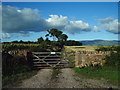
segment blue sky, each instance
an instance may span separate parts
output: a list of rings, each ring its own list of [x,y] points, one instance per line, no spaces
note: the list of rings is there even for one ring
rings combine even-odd
[[[111,40],[117,40],[118,38],[119,33],[116,29],[118,16],[118,3],[116,2],[37,2],[33,3],[27,2],[4,2],[3,5],[6,9],[3,8],[3,13],[4,15],[7,14],[7,19],[6,17],[5,20],[3,15],[3,41],[26,40],[25,41],[29,40],[30,41],[35,41],[41,36],[45,38],[46,30],[52,27],[54,27],[60,30],[61,30],[68,35],[69,39],[81,41],[82,40],[92,40],[96,39]],[[26,22],[25,20],[28,20],[29,18],[30,23]],[[28,19],[26,19],[28,14],[32,14],[28,16]],[[34,18],[30,19],[32,18],[30,17],[36,17]],[[12,8],[10,7],[7,6],[12,6]],[[19,13],[22,13],[20,16]],[[25,9],[28,8],[30,9]],[[33,23],[31,22],[34,21]],[[12,27],[14,26],[15,28]],[[60,16],[61,14],[61,18]]]

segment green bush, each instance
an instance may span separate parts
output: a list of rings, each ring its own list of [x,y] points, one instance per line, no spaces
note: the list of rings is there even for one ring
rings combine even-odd
[[[120,64],[120,57],[119,59],[120,55],[120,46],[112,46],[108,47],[101,47],[95,50],[100,51],[111,51],[111,53],[108,57],[107,55],[105,59],[107,61],[107,65],[118,67]],[[117,52],[114,52],[115,51]]]
[[[120,63],[120,59],[119,56],[120,58],[120,53],[119,52],[115,53],[113,52],[109,55],[111,56],[106,56],[107,64],[108,65],[112,66],[119,67]]]
[[[20,55],[15,55],[13,56],[7,53],[3,53],[2,56],[2,71],[3,77],[9,75],[16,74],[21,72],[30,71],[31,68],[29,68],[28,62],[24,56]]]
[[[32,59],[28,60],[30,59],[26,59],[26,57],[22,55],[11,55],[7,53],[3,52],[2,55],[2,84],[3,86],[11,84],[15,83],[13,84],[15,84],[21,80],[26,79],[24,78],[28,78],[36,74],[37,72],[38,71],[33,71],[32,65],[30,61]],[[31,58],[30,55],[29,58]]]
[[[97,48],[96,51],[113,51],[114,50],[114,46],[106,47],[100,46],[102,47]]]

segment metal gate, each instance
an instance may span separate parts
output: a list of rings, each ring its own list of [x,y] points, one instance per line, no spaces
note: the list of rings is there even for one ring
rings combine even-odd
[[[38,69],[43,69],[48,68],[46,69],[57,68],[63,68],[68,67],[68,62],[63,59],[62,57],[62,53],[60,52],[32,52],[33,58],[34,67]]]

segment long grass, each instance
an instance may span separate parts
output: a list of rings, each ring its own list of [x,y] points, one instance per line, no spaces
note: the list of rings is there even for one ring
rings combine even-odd
[[[111,83],[115,85],[119,83],[117,82],[120,81],[120,79],[118,77],[118,69],[110,66],[98,67],[99,68],[95,67],[93,67],[89,66],[91,67],[81,68],[83,69],[77,68],[72,68],[78,73],[76,74],[81,75],[87,78],[91,78],[94,79],[92,78],[97,79],[102,79],[103,78],[107,80],[109,84],[110,83]]]
[[[9,76],[3,77],[2,80],[2,86],[5,87],[6,87],[6,85],[10,87],[14,86],[21,82],[22,80],[27,79],[37,74],[37,71],[28,71],[30,72],[26,72],[22,73],[22,72],[17,74],[13,74]]]

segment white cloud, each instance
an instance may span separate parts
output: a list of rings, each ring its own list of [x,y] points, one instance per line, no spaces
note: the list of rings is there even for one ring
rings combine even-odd
[[[91,30],[91,29],[89,24],[84,22],[80,20],[74,21],[69,20],[67,16],[65,16],[59,15],[61,16],[55,15],[50,15],[50,18],[46,19],[46,21],[48,21],[51,26],[51,27],[58,28],[64,31],[71,33],[80,33],[81,31],[85,31],[86,32]]]
[[[44,19],[40,17],[40,15],[39,10],[35,9],[28,8],[20,9],[15,7],[9,6],[3,6],[2,9],[2,21],[3,19],[2,26],[3,24],[2,29],[3,33],[22,33],[20,32],[25,33],[31,32],[29,31],[36,32],[45,31],[51,28],[58,28],[56,29],[60,30],[70,33],[80,33],[82,31],[87,32],[91,30],[90,25],[87,23],[80,20],[76,20],[76,21],[69,20],[67,16],[64,16],[60,15],[61,16],[55,15],[48,15],[51,16],[47,19]],[[23,34],[21,36],[23,35],[24,36]]]
[[[15,32],[14,33],[22,32],[21,31],[25,32],[30,31],[44,31],[42,30],[47,29],[47,24],[45,20],[41,18],[39,14],[39,10],[35,9],[25,8],[21,10],[15,7],[9,6],[3,6],[2,10],[3,16],[2,14],[3,25],[2,30],[3,28],[3,32],[11,33]]]
[[[3,39],[6,38],[11,38],[11,35],[8,33],[2,33],[2,37]]]
[[[64,27],[67,23],[68,25],[69,20],[68,22],[68,17],[60,15],[61,16],[55,15],[48,15],[51,17],[45,20],[48,22],[49,22],[50,25],[54,27]]]
[[[118,19],[114,19],[110,17],[102,19],[98,20],[100,21],[100,24],[102,27],[103,28],[107,31],[115,34],[120,34],[120,30],[118,28]]]
[[[99,28],[96,26],[94,26],[93,29],[95,32],[99,32]]]
[[[69,21],[71,22],[67,25],[66,25],[65,29],[67,30],[71,30],[71,32],[76,33],[74,32],[78,33],[82,31],[88,32],[89,30],[90,32],[90,28],[91,29],[89,24],[84,22],[80,20],[78,21]]]
[[[21,10],[16,10],[19,12],[21,12]]]
[[[7,38],[12,37],[8,34],[11,33],[26,33],[31,32],[29,31],[36,32],[45,31],[51,28],[56,28],[63,31],[70,33],[74,33],[87,32],[91,30],[91,28],[89,24],[80,20],[72,21],[74,20],[68,20],[70,19],[66,16],[58,15],[48,15],[51,16],[47,19],[44,19],[41,17],[38,9],[34,9],[28,8],[20,9],[15,7],[9,6],[2,6],[0,9],[0,11],[2,7],[2,30],[4,34],[5,35],[1,35],[5,38]],[[103,29],[107,31],[115,34],[119,34],[120,32],[120,30],[118,28],[118,23],[120,25],[118,22],[118,19],[114,19],[110,17],[107,18],[101,19],[99,20],[101,25]],[[93,26],[94,31],[97,32],[98,32],[100,27],[98,28],[97,26]],[[29,34],[19,34],[22,36],[29,36]]]

